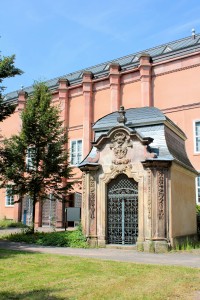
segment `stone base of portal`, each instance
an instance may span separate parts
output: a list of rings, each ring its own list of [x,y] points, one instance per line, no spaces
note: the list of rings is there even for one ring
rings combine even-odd
[[[88,238],[87,236],[87,241],[90,247],[95,247],[99,246],[98,240],[97,236],[89,236]]]
[[[143,242],[137,242],[137,249],[138,251],[154,253],[165,253],[169,251],[170,247],[169,248],[169,243],[165,240],[147,240]]]

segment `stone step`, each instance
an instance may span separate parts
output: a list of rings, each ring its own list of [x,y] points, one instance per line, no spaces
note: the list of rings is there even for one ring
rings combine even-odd
[[[110,249],[114,249],[129,250],[137,250],[137,248],[135,244],[133,245],[126,245],[112,244],[108,244],[107,243],[106,248]]]

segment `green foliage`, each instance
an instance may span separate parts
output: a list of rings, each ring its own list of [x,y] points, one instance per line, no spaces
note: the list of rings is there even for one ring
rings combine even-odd
[[[26,227],[23,223],[19,222],[16,222],[12,220],[4,219],[2,220],[0,220],[0,228],[22,228]]]
[[[188,250],[199,249],[200,247],[200,242],[195,240],[187,239],[184,242],[180,243],[176,242],[176,243],[173,250],[186,250],[190,251]]]
[[[11,55],[13,56],[1,57],[0,58],[0,84],[2,84],[3,80],[6,78],[13,77],[17,75],[21,75],[23,72],[19,69],[15,67],[14,63],[15,59],[15,55]],[[0,122],[3,120],[8,116],[14,112],[16,105],[6,103],[3,98],[2,93],[5,89],[5,87],[1,85],[0,86]]]
[[[197,204],[196,207],[196,211],[197,215],[200,215],[200,205]]]
[[[88,246],[86,239],[82,232],[80,228],[76,230],[72,231],[68,232],[69,231],[61,232],[50,232],[46,233],[42,232],[38,232],[32,233],[31,230],[27,229],[23,229],[21,233],[17,233],[6,236],[5,238],[11,241],[18,242],[24,242],[30,244],[35,244],[45,246],[69,247],[78,248],[87,248]]]
[[[77,230],[70,232],[70,234],[68,234],[68,239],[70,247],[79,248],[87,248],[88,246],[87,242],[86,241],[86,237],[83,235],[81,226],[79,226]]]
[[[1,187],[5,188],[8,183],[13,183],[12,190],[13,195],[17,194],[20,202],[24,195],[28,195],[33,201],[33,218],[32,222],[34,225],[35,209],[36,202],[42,201],[49,198],[50,194],[54,195],[54,199],[65,201],[66,194],[67,190],[71,187],[71,183],[64,183],[64,179],[71,177],[71,169],[68,164],[68,155],[66,150],[67,136],[67,129],[63,127],[63,123],[60,119],[60,111],[58,106],[52,105],[51,100],[52,96],[47,87],[44,83],[36,83],[34,86],[34,93],[28,98],[26,107],[22,114],[22,126],[21,133],[9,139],[4,141],[4,147],[1,151],[0,171],[1,175]],[[27,163],[27,153],[31,154],[31,163]]]

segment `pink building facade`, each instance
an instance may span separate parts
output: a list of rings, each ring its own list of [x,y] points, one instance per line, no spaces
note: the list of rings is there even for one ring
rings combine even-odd
[[[122,104],[126,108],[155,107],[159,109],[179,127],[187,135],[186,146],[188,157],[196,170],[200,172],[200,86],[199,82],[200,74],[200,35],[196,35],[143,51],[73,73],[48,81],[47,84],[52,92],[53,103],[60,105],[62,118],[68,130],[70,158],[73,169],[75,185],[70,194],[68,206],[73,206],[77,199],[81,199],[82,191],[82,173],[77,166],[90,151],[93,138],[92,125],[100,118],[119,109]],[[26,104],[26,93],[31,93],[32,86],[19,92],[14,92],[7,95],[7,101],[17,102],[18,105],[14,114],[1,123],[1,133],[5,138],[20,131],[20,114]],[[0,219],[4,218],[24,221],[27,217],[31,205],[27,199],[26,204],[13,204],[13,199],[7,195],[5,190],[0,191]],[[38,204],[36,225],[41,226],[50,224],[50,210],[55,219],[56,226],[63,226],[63,208],[60,203],[56,203],[56,207],[48,204],[46,210]],[[196,180],[196,202],[200,204],[200,176]]]

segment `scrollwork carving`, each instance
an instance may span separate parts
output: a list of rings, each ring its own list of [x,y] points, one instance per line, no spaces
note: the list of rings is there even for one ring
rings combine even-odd
[[[163,170],[159,170],[157,173],[157,177],[158,191],[158,213],[159,219],[163,219],[164,217],[164,207],[165,193],[164,176],[164,172]]]
[[[89,204],[90,218],[93,219],[95,218],[95,204],[96,192],[95,183],[95,179],[94,175],[90,175],[90,189],[89,200]]]
[[[82,178],[82,208],[86,207],[85,206],[85,202],[86,192],[86,175],[87,174],[83,173]]]
[[[152,203],[151,202],[151,171],[148,171],[147,187],[148,191],[148,206],[147,204],[148,208],[148,219],[151,219]]]
[[[131,141],[129,136],[124,132],[123,131],[119,131],[115,133],[113,138],[111,141],[110,149],[112,149],[116,158],[117,159],[113,160],[113,163],[117,165],[120,164],[127,164],[131,161],[129,159],[125,159],[125,155],[126,156],[128,151],[128,147],[132,147],[132,141]]]

